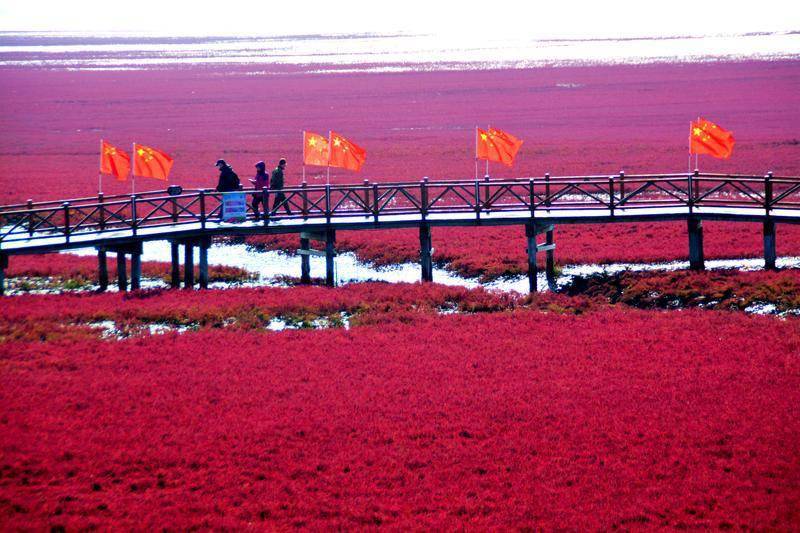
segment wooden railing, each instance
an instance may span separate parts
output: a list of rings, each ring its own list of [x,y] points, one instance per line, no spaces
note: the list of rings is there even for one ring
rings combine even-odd
[[[769,212],[775,209],[800,210],[800,177],[701,174],[696,172],[691,174],[676,174],[550,177],[435,181],[426,179],[416,182],[389,182],[340,185],[302,185],[283,189],[285,200],[262,221],[266,226],[277,215],[283,220],[321,218],[327,221],[349,217],[368,217],[378,224],[383,216],[416,215],[422,220],[469,212],[478,218],[487,213],[526,212],[533,216],[539,210],[602,211],[612,217],[620,210],[674,207],[688,207],[689,211],[704,207],[724,207]],[[0,206],[0,243],[64,235],[67,243],[72,235],[130,230],[135,236],[141,229],[194,224],[204,229],[207,222],[219,220],[222,193],[196,188],[172,195],[160,190],[127,195],[103,196]],[[271,206],[276,193],[263,190]],[[285,215],[284,203],[290,208],[292,215]]]

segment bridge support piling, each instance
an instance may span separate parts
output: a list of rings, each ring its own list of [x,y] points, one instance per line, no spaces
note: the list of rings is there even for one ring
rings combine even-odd
[[[551,246],[546,252],[546,277],[549,283],[555,282],[555,272],[554,249],[554,230],[550,229],[549,231],[546,231],[546,245]]]
[[[8,267],[8,256],[4,254],[0,254],[0,297],[5,293],[5,271]]]
[[[136,290],[140,289],[141,283],[141,244],[139,244],[137,249],[131,249],[131,289]]]
[[[101,247],[102,248],[98,248],[98,273],[99,291],[107,291],[109,284],[109,280],[107,260],[107,253],[105,249]]]
[[[527,244],[528,268],[529,292],[533,293],[537,292],[537,279],[538,273],[536,259],[537,252],[536,231],[536,226],[534,222],[529,222],[525,224],[525,229]]]
[[[171,254],[171,288],[180,288],[180,272],[179,243],[172,241],[174,242],[170,242]]]
[[[421,278],[423,282],[433,282],[432,267],[432,247],[431,228],[429,224],[423,224],[419,226],[420,249],[421,271]]]
[[[703,234],[702,220],[696,217],[689,217],[687,222],[689,238],[689,261],[691,270],[704,270]]]
[[[326,285],[330,287],[335,286],[334,260],[335,256],[335,230],[329,227],[326,231],[326,247],[325,251],[326,261]]]
[[[301,273],[300,280],[301,284],[311,284],[310,267],[310,257],[309,253],[310,247],[310,238],[302,236],[307,234],[301,233],[300,244],[301,254]]]
[[[117,264],[117,282],[118,288],[120,292],[125,292],[128,290],[127,271],[127,266],[125,254],[122,250],[118,250],[116,258]]]
[[[184,243],[184,289],[190,290],[193,289],[194,281],[194,248],[193,241],[189,240]]]
[[[773,270],[776,269],[776,261],[777,257],[776,248],[776,225],[774,220],[768,218],[764,221],[763,226],[764,252],[765,269]]]
[[[201,289],[207,289],[208,287],[209,276],[208,265],[208,249],[210,245],[210,238],[205,237],[200,239],[199,244],[199,284]]]

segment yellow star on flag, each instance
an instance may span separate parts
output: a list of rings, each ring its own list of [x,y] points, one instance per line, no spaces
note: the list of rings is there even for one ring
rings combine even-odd
[[[341,139],[337,137],[337,138],[334,139],[334,146],[341,146]]]
[[[309,146],[313,146],[312,147],[316,145],[316,138],[312,138],[314,137],[310,138],[308,142]]]

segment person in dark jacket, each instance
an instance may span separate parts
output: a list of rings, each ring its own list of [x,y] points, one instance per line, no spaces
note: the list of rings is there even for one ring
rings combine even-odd
[[[227,164],[225,160],[219,159],[215,165],[220,171],[219,181],[216,187],[216,191],[221,192],[230,192],[239,190],[240,185],[238,176],[233,170],[231,166]]]
[[[260,161],[255,164],[256,172],[255,177],[249,180],[254,186],[252,205],[256,221],[260,219],[258,205],[260,204],[263,206],[264,215],[265,217],[269,208],[267,201],[263,196],[263,189],[269,187],[269,177],[266,173],[265,168],[266,166],[264,161]]]
[[[272,210],[274,213],[282,204],[285,209],[288,216],[292,214],[287,200],[285,194],[283,193],[284,183],[284,173],[286,164],[286,160],[282,158],[279,162],[277,167],[272,171],[270,181],[270,190],[275,193],[275,198]]]

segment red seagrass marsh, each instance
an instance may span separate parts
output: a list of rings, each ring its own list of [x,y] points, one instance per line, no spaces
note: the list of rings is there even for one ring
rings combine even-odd
[[[763,270],[765,223],[704,220],[705,260],[726,260],[725,269],[681,270],[689,252],[686,219],[555,226],[555,259],[559,282],[534,295],[499,289],[528,273],[525,226],[432,227],[433,263],[461,284],[367,282],[331,287],[299,285],[298,233],[214,237],[213,251],[228,261],[210,265],[209,278],[224,289],[169,289],[170,254],[144,260],[142,291],[100,292],[96,250],[7,257],[3,270],[11,295],[0,296],[0,530],[503,530],[718,529],[791,531],[800,526],[800,223],[777,222],[778,270]],[[513,168],[492,164],[491,176],[513,178],[687,172],[688,122],[701,115],[736,132],[731,159],[699,158],[703,172],[800,177],[800,53],[667,61],[638,64],[556,63],[512,69],[450,63],[427,68],[389,63],[274,62],[148,63],[115,37],[93,36],[106,52],[86,51],[77,37],[36,36],[65,43],[58,66],[36,61],[44,52],[15,46],[33,37],[0,36],[0,205],[96,196],[99,140],[130,150],[131,142],[160,148],[175,159],[169,183],[189,188],[215,188],[217,158],[229,161],[245,185],[261,159],[269,170],[285,156],[287,187],[301,184],[302,132],[335,130],[368,151],[361,173],[333,171],[332,184],[474,178],[475,127],[496,126],[524,140]],[[335,248],[365,269],[400,268],[420,261],[420,232],[415,229],[337,230]],[[271,279],[261,277],[258,260],[294,265]],[[128,194],[132,184],[105,176],[104,194]],[[325,168],[305,168],[308,184],[325,184]],[[137,177],[137,191],[163,189],[167,183]],[[148,41],[145,46],[180,47],[186,37]],[[114,281],[118,249],[108,251],[109,277]]]

